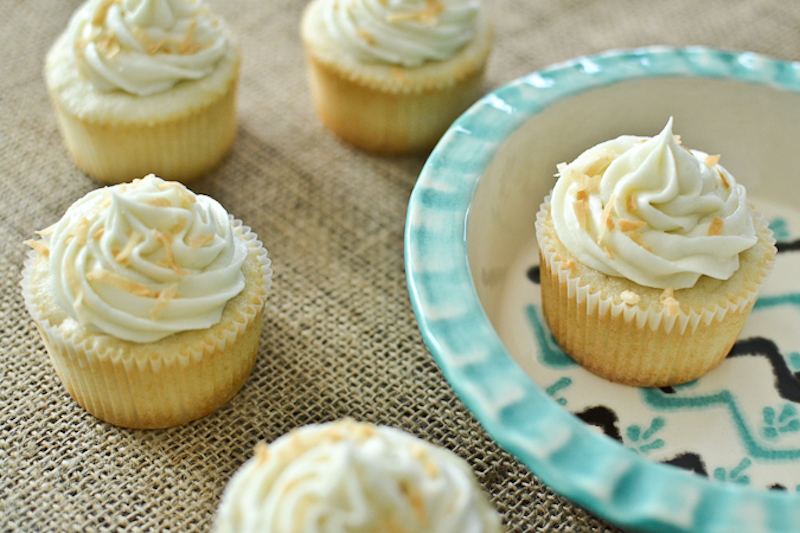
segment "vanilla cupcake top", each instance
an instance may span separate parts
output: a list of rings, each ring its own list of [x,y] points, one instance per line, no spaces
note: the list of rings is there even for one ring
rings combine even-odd
[[[337,422],[301,427],[267,445],[259,445],[254,456],[235,473],[224,492],[215,522],[214,533],[365,533],[384,532],[423,533],[486,533],[503,531],[499,518],[478,486],[466,463],[449,451],[436,447],[397,429],[344,420]]]
[[[624,277],[643,286],[678,289],[692,287],[702,274],[721,280],[727,279],[739,268],[739,254],[757,243],[752,213],[747,203],[745,190],[718,162],[720,157],[681,147],[679,138],[673,135],[671,118],[661,133],[654,137],[622,136],[600,144],[584,152],[572,163],[559,165],[558,180],[551,196],[551,213],[557,235],[576,260],[607,275]]]
[[[416,68],[427,61],[439,61],[448,59],[473,39],[481,0],[325,0],[324,21],[328,32],[347,52],[365,63],[386,63]]]
[[[99,91],[106,92],[121,90],[140,96],[146,96],[166,91],[182,80],[200,79],[210,74],[229,46],[222,20],[213,14],[203,0],[88,0],[74,14],[69,29],[74,45],[75,57],[81,71]]]
[[[92,191],[71,206],[59,222],[40,233],[44,240],[28,243],[48,256],[52,294],[57,305],[85,328],[109,334],[120,339],[141,343],[155,341],[177,332],[208,328],[219,322],[225,304],[242,290],[245,284],[242,266],[248,253],[247,242],[235,235],[231,217],[219,203],[207,196],[196,195],[177,182],[167,182],[151,175],[140,180]]]

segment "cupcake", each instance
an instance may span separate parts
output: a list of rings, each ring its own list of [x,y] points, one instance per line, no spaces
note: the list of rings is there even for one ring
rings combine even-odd
[[[45,73],[47,85],[67,147],[78,166],[92,178],[105,183],[119,183],[153,173],[170,180],[190,181],[214,168],[231,149],[235,137],[236,121],[235,99],[240,61],[240,50],[220,18],[212,14],[203,0],[87,0],[73,15],[67,29],[57,40],[47,55]]]
[[[162,428],[182,424],[210,413],[229,400],[247,380],[256,360],[271,272],[267,253],[255,234],[210,197],[194,194],[179,183],[164,181],[151,175],[135,182],[94,190],[72,205],[58,223],[40,232],[41,239],[26,242],[33,248],[24,266],[22,288],[25,303],[38,328],[57,373],[69,393],[91,414],[114,425],[132,428]]]
[[[255,453],[233,476],[223,494],[213,528],[214,533],[289,533],[300,532],[359,533],[386,532],[421,533],[491,533],[503,531],[499,517],[479,487],[466,463],[451,452],[432,445],[400,430],[346,420],[301,427],[278,439],[268,446],[260,444]]]
[[[593,373],[613,381],[636,386],[670,386],[694,380],[718,364],[730,351],[774,262],[775,242],[765,221],[747,202],[745,190],[719,162],[720,157],[684,148],[672,132],[672,118],[655,138],[622,136],[589,149],[571,163],[558,165],[558,181],[537,215],[536,234],[539,244],[543,314],[557,342],[573,359]]]
[[[301,35],[306,53],[312,98],[323,123],[338,136],[359,148],[380,153],[405,153],[431,149],[451,123],[482,94],[482,77],[492,44],[492,31],[479,0],[312,0],[303,13]]]

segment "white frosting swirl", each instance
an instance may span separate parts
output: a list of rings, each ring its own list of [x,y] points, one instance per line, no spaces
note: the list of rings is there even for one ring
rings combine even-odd
[[[375,62],[401,65],[405,67],[417,67],[428,61],[439,61],[448,59],[473,39],[481,0],[328,0],[324,10],[324,20],[327,31],[347,52],[365,63]]]
[[[625,277],[643,286],[678,289],[692,287],[701,275],[726,280],[739,268],[739,254],[757,242],[752,215],[747,203],[745,191],[723,167],[717,164],[719,157],[683,148],[672,134],[672,118],[663,130],[656,138],[622,136],[589,149],[568,165],[559,165],[559,179],[551,196],[551,211],[556,234],[577,261],[608,275]]]
[[[129,93],[145,96],[165,91],[181,81],[200,79],[211,73],[217,63],[226,53],[228,42],[221,19],[213,15],[202,0],[88,0],[73,16],[70,27],[77,60],[82,71],[99,91],[108,92],[120,89]]]
[[[241,267],[247,255],[247,243],[234,234],[230,216],[218,202],[207,196],[195,195],[178,182],[166,182],[151,175],[144,179],[92,191],[70,207],[60,221],[52,227],[52,233],[43,232],[49,248],[49,263],[53,295],[57,305],[86,328],[107,333],[121,339],[141,343],[154,341],[180,331],[208,328],[219,322],[225,304],[244,288],[245,282]]]
[[[502,531],[499,517],[481,491],[466,464],[451,452],[434,446],[397,429],[344,420],[336,422],[302,427],[280,438],[270,445],[257,447],[255,455],[235,473],[224,492],[215,522],[214,533],[366,533],[400,531],[407,533],[491,533]]]

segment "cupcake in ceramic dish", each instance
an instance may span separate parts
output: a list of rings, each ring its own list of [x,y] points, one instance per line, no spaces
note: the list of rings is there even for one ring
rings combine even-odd
[[[303,13],[301,34],[306,53],[312,98],[323,123],[338,136],[358,147],[380,153],[403,153],[430,149],[454,120],[481,95],[483,73],[492,45],[492,30],[479,0],[312,0]]]
[[[673,134],[671,118],[661,133],[653,138],[624,136],[600,144],[584,152],[573,163],[559,165],[558,182],[537,215],[536,232],[540,250],[542,303],[544,315],[557,342],[573,359],[592,372],[610,380],[636,386],[666,386],[691,381],[717,365],[730,351],[774,262],[775,242],[765,221],[747,202],[745,190],[719,162],[719,157],[683,147]]]
[[[90,176],[104,183],[120,183],[153,173],[170,180],[189,181],[214,168],[231,149],[235,137],[236,121],[235,101],[240,61],[239,47],[221,19],[212,13],[203,0],[88,0],[73,15],[66,30],[57,40],[47,55],[45,72],[46,82],[68,150],[79,167]]]
[[[161,428],[181,424],[210,413],[229,400],[243,386],[255,363],[271,273],[266,250],[252,231],[230,215],[214,199],[193,193],[180,184],[151,177],[93,191],[71,206],[60,221],[40,233],[41,239],[26,242],[33,248],[23,270],[22,290],[27,308],[36,323],[57,373],[71,395],[90,413],[112,424],[134,428]]]
[[[499,533],[503,530],[499,517],[480,488],[467,464],[450,451],[432,445],[400,430],[345,419],[337,422],[309,425],[296,429],[269,445],[259,444],[254,455],[233,476],[223,494],[213,528],[214,533],[294,533],[298,532],[361,533],[385,532],[424,533]]]

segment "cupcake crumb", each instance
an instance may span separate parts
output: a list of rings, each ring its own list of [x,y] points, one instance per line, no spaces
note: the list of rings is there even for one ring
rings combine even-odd
[[[638,304],[640,300],[640,296],[636,293],[629,290],[625,290],[620,293],[620,297],[625,304],[632,306]]]
[[[678,301],[674,296],[674,291],[671,287],[667,287],[661,294],[659,299],[667,313],[667,316],[676,316],[680,311],[680,305]]]

